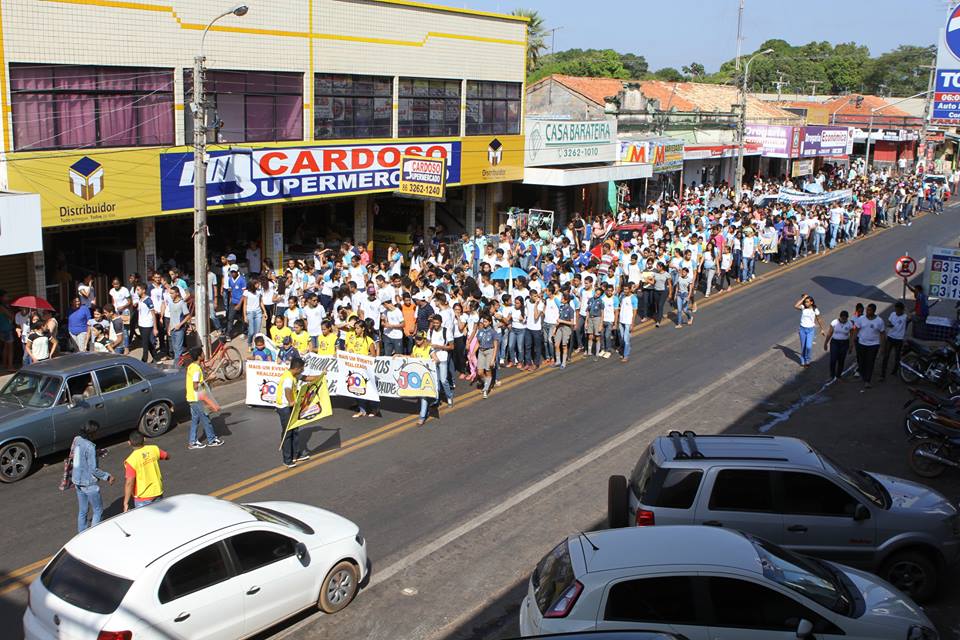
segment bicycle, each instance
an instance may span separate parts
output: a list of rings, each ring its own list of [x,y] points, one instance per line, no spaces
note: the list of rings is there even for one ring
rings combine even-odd
[[[228,345],[226,337],[220,336],[213,341],[211,353],[209,357],[205,359],[202,368],[205,379],[220,379],[226,381],[232,381],[241,377],[243,373],[243,359],[240,353],[235,347]],[[181,355],[178,364],[182,367],[187,367],[193,360],[187,351]]]

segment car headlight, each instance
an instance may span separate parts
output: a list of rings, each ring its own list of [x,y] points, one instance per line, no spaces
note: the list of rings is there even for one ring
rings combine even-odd
[[[363,546],[365,542],[365,541],[362,535],[358,532],[355,537],[355,540],[359,546]]]
[[[918,625],[910,626],[908,633],[907,640],[939,640],[939,634],[933,629]]]

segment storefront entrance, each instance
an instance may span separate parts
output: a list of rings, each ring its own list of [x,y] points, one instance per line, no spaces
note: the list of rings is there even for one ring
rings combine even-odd
[[[137,249],[136,222],[111,224],[91,225],[64,229],[48,228],[44,231],[44,253],[47,281],[47,299],[59,310],[69,308],[69,299],[76,288],[76,283],[89,274],[94,276],[95,291],[106,293],[113,277],[119,277],[125,282],[128,276],[137,271]]]
[[[234,253],[241,267],[256,272],[260,271],[260,265],[247,265],[247,250],[253,242],[263,257],[262,225],[263,208],[251,208],[208,211],[208,255],[213,259],[225,254]],[[158,217],[155,222],[156,236],[157,268],[175,266],[185,273],[193,274],[193,214],[182,214],[174,216]]]

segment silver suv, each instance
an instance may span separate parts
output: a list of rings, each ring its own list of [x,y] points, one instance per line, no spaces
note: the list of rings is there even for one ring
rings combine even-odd
[[[930,488],[903,479],[860,470],[849,470],[800,439],[773,436],[707,435],[673,432],[656,438],[644,452],[628,481],[624,476],[611,476],[608,488],[608,514],[610,527],[699,524],[745,531],[797,552],[870,570],[907,593],[917,602],[929,601],[936,593],[942,572],[960,559],[960,516],[956,505]]]

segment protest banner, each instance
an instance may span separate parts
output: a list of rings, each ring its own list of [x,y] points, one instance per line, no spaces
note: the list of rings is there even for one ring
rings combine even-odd
[[[379,395],[376,384],[374,370],[375,358],[373,357],[338,350],[336,355],[337,365],[335,373],[336,378],[336,394],[340,396],[379,402]]]
[[[281,376],[289,367],[287,363],[281,363],[250,360],[245,362],[246,372],[245,378],[246,390],[246,404],[256,406],[263,406],[276,407],[276,400],[277,386]]]
[[[436,365],[433,361],[418,358],[396,357],[388,358],[375,358],[374,370],[376,381],[377,390],[380,396],[386,397],[409,398],[437,398],[438,390]]]
[[[286,430],[289,431],[323,418],[332,415],[332,407],[326,383],[326,376],[325,374],[317,380],[300,386]]]

